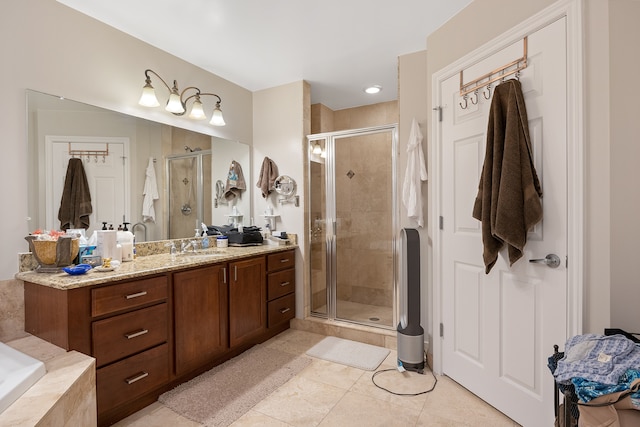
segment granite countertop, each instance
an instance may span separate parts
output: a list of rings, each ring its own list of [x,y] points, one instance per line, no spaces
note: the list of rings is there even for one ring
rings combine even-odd
[[[25,281],[64,290],[128,279],[136,278],[199,266],[230,261],[253,256],[285,251],[297,248],[297,245],[261,245],[258,246],[215,248],[182,254],[172,255],[165,253],[137,257],[134,261],[122,263],[117,269],[107,272],[103,272],[93,269],[83,275],[70,275],[64,272],[56,273],[41,273],[34,271],[26,271],[17,273],[14,278]]]

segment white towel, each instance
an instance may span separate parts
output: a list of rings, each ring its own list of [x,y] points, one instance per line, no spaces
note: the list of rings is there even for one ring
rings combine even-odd
[[[407,147],[407,165],[403,185],[403,192],[402,196],[403,204],[407,210],[408,219],[414,219],[420,228],[424,226],[423,215],[422,202],[421,181],[425,181],[428,179],[423,150],[421,144],[423,137],[417,123],[415,117],[412,122],[410,134]]]
[[[154,161],[153,157],[150,157],[146,171],[146,177],[143,192],[144,200],[143,198],[142,214],[143,222],[155,222],[155,216],[154,201],[159,199],[156,176],[154,166]]]

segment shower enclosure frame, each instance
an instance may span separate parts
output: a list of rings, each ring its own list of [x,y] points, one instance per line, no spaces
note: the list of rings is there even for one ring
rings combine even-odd
[[[308,272],[308,283],[310,314],[312,316],[394,330],[399,320],[398,277],[398,236],[399,224],[397,174],[398,150],[398,123],[386,125],[314,134],[307,136],[309,152],[307,169],[308,175],[306,190],[311,201],[312,167],[312,151],[314,142],[324,143],[325,157],[325,170],[324,183],[326,190],[324,219],[323,223],[324,235],[324,249],[326,253],[326,314],[318,311],[314,311],[314,283],[312,263],[312,245],[314,237],[314,223],[313,212],[310,206],[307,215],[307,221],[309,228],[307,251],[310,261]],[[391,221],[392,285],[392,320],[390,325],[385,325],[359,321],[340,317],[337,312],[337,237],[336,190],[336,178],[335,161],[336,149],[335,144],[337,139],[378,134],[390,131],[391,137],[391,215]]]
[[[171,203],[171,186],[170,182],[172,177],[170,167],[171,161],[178,160],[194,159],[195,161],[196,177],[195,192],[196,207],[195,212],[199,228],[199,224],[206,221],[204,217],[204,188],[203,157],[212,155],[212,150],[198,150],[187,153],[172,154],[165,157],[165,175],[167,182],[165,193],[167,202],[166,211],[167,209],[167,226],[166,235],[170,238],[172,224],[172,220],[170,212]],[[196,227],[194,220],[194,230]],[[193,237],[191,236],[182,236],[185,237]]]

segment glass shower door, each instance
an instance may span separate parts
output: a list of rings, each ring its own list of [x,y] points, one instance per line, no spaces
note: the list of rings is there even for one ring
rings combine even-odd
[[[329,318],[390,328],[395,324],[394,315],[396,287],[395,254],[396,207],[395,202],[395,154],[396,126],[338,132],[310,137],[310,207],[311,310],[313,314]]]

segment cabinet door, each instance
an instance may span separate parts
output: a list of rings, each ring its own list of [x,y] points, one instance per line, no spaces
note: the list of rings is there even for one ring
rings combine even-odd
[[[175,335],[174,339],[175,347],[175,357],[176,375],[182,375],[205,364],[228,349],[227,342],[227,286],[225,274],[225,264],[224,264],[175,273],[173,277],[173,288]]]
[[[253,338],[266,330],[266,288],[265,269],[266,265],[264,256],[247,260],[229,263],[229,316],[230,346],[233,347],[248,342]]]

